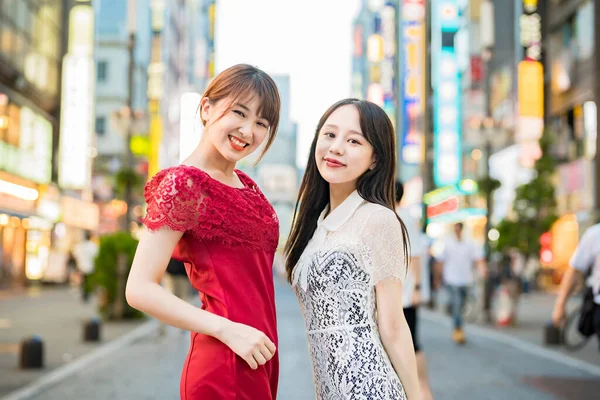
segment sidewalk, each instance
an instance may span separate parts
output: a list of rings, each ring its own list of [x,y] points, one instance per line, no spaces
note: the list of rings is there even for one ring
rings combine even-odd
[[[96,307],[93,299],[88,303],[81,302],[79,288],[63,287],[41,286],[27,289],[21,292],[5,293],[0,296],[0,398],[5,395],[30,383],[57,368],[69,363],[140,326],[145,320],[121,322],[105,322],[102,326],[100,342],[90,343],[83,342],[83,326],[86,321],[96,316]],[[44,368],[39,370],[19,370],[19,344],[23,339],[33,335],[39,335],[44,343]]]
[[[591,338],[585,347],[577,351],[570,351],[561,346],[546,346],[544,343],[544,329],[546,325],[551,319],[552,312],[556,296],[555,294],[537,292],[522,295],[519,304],[518,313],[515,326],[501,327],[494,325],[481,322],[474,324],[482,328],[486,329],[534,344],[570,357],[596,365],[600,365],[600,354],[598,342],[596,338]],[[567,312],[571,311],[581,303],[581,298],[571,298],[567,306]],[[440,307],[445,303],[445,295],[439,297],[438,312],[442,313]]]

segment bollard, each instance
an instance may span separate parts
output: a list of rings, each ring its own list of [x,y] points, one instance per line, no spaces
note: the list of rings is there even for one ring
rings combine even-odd
[[[561,345],[563,341],[562,338],[562,334],[561,329],[555,326],[552,322],[548,322],[545,327],[544,334],[544,345]]]
[[[84,323],[84,331],[83,338],[85,342],[96,342],[100,341],[101,335],[101,322],[99,318],[94,318]]]
[[[44,345],[41,337],[36,335],[29,338],[24,339],[21,343],[20,350],[20,368],[24,369],[43,368],[44,360]]]

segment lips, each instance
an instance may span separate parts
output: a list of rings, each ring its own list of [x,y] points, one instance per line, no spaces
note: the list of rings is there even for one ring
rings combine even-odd
[[[324,161],[325,161],[327,166],[336,168],[340,167],[344,167],[346,165],[341,162],[337,160],[330,158],[325,158]]]
[[[235,150],[240,151],[244,150],[245,148],[249,146],[249,144],[243,141],[236,137],[230,135],[228,136],[230,144]]]

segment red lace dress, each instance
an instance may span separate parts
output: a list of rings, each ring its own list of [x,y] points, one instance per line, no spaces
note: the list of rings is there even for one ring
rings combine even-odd
[[[236,171],[245,188],[237,189],[223,184],[195,167],[181,165],[161,171],[147,184],[144,192],[148,207],[144,223],[149,230],[168,229],[184,232],[172,256],[184,262],[193,287],[199,291],[203,309],[233,321],[249,325],[264,332],[277,346],[276,315],[272,266],[278,239],[278,220],[274,210],[252,180],[240,171]],[[180,394],[182,400],[219,400],[224,399],[275,400],[278,381],[279,365],[277,353],[269,362],[255,370],[220,341],[212,337],[192,332],[190,349],[182,372]]]

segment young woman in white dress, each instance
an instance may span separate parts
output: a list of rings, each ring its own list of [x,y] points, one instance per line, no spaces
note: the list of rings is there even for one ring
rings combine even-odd
[[[394,211],[394,192],[396,161],[395,135],[393,125],[383,110],[371,102],[347,98],[330,107],[319,122],[300,189],[293,226],[286,248],[286,269],[288,277],[298,297],[305,318],[318,400],[370,400],[397,399],[420,400],[421,396],[411,335],[402,308],[402,283],[407,271],[409,256],[409,239],[404,225]]]

